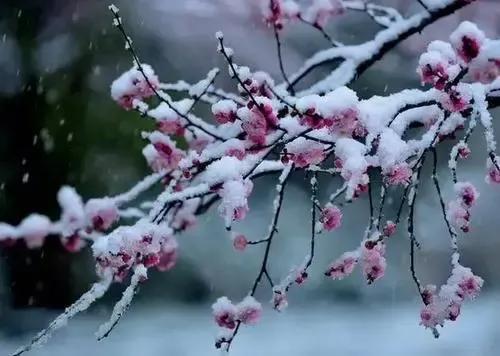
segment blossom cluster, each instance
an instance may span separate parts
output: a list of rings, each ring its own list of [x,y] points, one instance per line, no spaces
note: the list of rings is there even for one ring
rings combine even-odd
[[[304,4],[294,0],[261,0],[262,11],[265,22],[280,29],[288,22],[291,22],[300,18],[318,27],[324,28],[330,19],[344,13],[345,9],[342,0],[312,0]]]
[[[462,305],[465,301],[472,300],[477,297],[483,285],[483,280],[479,277],[473,274],[470,269],[457,264],[453,269],[450,277],[445,285],[441,286],[438,292],[435,285],[427,285],[422,292],[425,305],[421,311],[421,324],[427,328],[435,329],[437,325],[443,326],[446,320],[455,321],[460,314]]]

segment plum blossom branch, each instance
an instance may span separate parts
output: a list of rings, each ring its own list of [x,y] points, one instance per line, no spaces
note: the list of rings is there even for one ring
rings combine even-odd
[[[12,356],[18,356],[44,344],[51,337],[53,333],[67,324],[69,320],[79,313],[84,311],[90,307],[95,301],[103,296],[108,289],[112,281],[111,275],[107,275],[105,279],[93,284],[90,290],[82,295],[79,299],[70,306],[66,308],[64,312],[57,317],[43,330],[33,337],[30,343],[20,348],[10,355]]]
[[[135,65],[113,82],[111,93],[114,100],[127,111],[133,109],[156,120],[156,129],[141,135],[147,142],[142,152],[153,173],[128,191],[119,195],[83,201],[73,188],[63,187],[58,195],[62,216],[56,223],[41,215],[30,215],[17,226],[0,223],[0,240],[5,243],[22,239],[30,249],[39,247],[48,234],[58,234],[69,250],[76,251],[82,239],[90,241],[98,276],[108,283],[100,282],[35,339],[33,344],[49,335],[66,320],[104,293],[111,282],[123,282],[132,274],[131,282],[114,308],[110,319],[97,332],[99,340],[109,335],[131,303],[140,283],[146,281],[149,268],[167,271],[175,267],[179,245],[176,237],[195,224],[197,217],[216,205],[236,251],[243,252],[247,246],[264,245],[260,267],[247,296],[234,305],[227,297],[219,297],[212,307],[214,319],[223,331],[216,341],[217,347],[228,351],[241,327],[258,322],[263,306],[253,297],[264,278],[272,290],[274,308],[281,312],[288,305],[287,292],[292,285],[305,282],[316,251],[316,238],[320,233],[341,229],[344,204],[368,200],[368,222],[359,247],[344,253],[329,265],[325,274],[333,280],[347,278],[359,264],[365,283],[372,284],[382,278],[387,268],[385,249],[395,233],[407,207],[407,231],[410,243],[410,272],[424,305],[421,311],[421,324],[437,335],[437,327],[457,318],[464,301],[472,299],[480,292],[483,280],[459,264],[457,228],[468,233],[472,210],[479,193],[471,183],[458,181],[456,173],[457,158],[467,159],[467,142],[478,120],[484,131],[487,149],[486,175],[488,183],[500,183],[500,170],[490,109],[499,106],[500,62],[495,42],[490,40],[472,23],[464,21],[450,37],[449,42],[433,41],[420,58],[417,69],[423,84],[430,84],[433,88],[425,91],[410,89],[389,95],[360,99],[355,91],[345,87],[401,41],[435,21],[466,5],[466,1],[445,0],[427,5],[429,11],[404,19],[396,10],[360,1],[313,1],[305,8],[292,1],[272,0],[264,9],[264,20],[275,30],[281,67],[286,82],[279,34],[285,23],[303,19],[323,32],[329,20],[349,8],[364,11],[385,28],[366,44],[347,46],[341,45],[316,53],[288,82],[277,87],[269,74],[233,63],[233,50],[224,46],[222,33],[217,33],[218,49],[229,65],[229,73],[237,82],[237,93],[228,93],[214,87],[216,70],[210,71],[205,79],[193,85],[183,81],[163,85],[150,66],[140,63],[115,7],[111,6],[115,26],[120,29]],[[439,288],[421,284],[416,272],[415,208],[424,162],[430,152],[434,157],[432,178],[452,243],[452,270],[449,280]],[[284,202],[284,189],[294,170],[311,176],[311,232],[308,251],[302,263],[275,284],[271,275],[271,252]],[[233,230],[233,224],[244,219],[250,210],[249,198],[258,177],[279,172],[269,230],[263,238],[249,241],[244,234]],[[449,164],[453,172],[455,199],[445,203],[437,173],[437,149],[444,141],[453,141]],[[342,63],[329,76],[300,93],[289,90],[317,66],[333,61]],[[340,178],[343,182],[323,206],[318,197],[318,174],[324,174],[326,179]],[[385,220],[384,211],[393,186],[404,187],[395,221]],[[198,102],[210,103],[215,124],[210,124],[190,113]],[[161,181],[163,190],[155,199],[141,202],[138,196]],[[185,92],[186,99],[172,102],[167,90]],[[116,224],[121,216],[134,219],[131,225]],[[457,144],[454,140],[468,121],[468,128]],[[150,111],[149,99],[161,102]],[[379,193],[375,185],[379,176],[382,182]],[[412,131],[421,126],[421,132]]]
[[[294,74],[289,77],[291,85],[295,85],[298,83],[317,67],[324,65],[328,63],[342,62],[333,72],[324,79],[320,81],[304,92],[298,93],[301,95],[328,91],[350,83],[356,78],[362,75],[370,66],[376,62],[399,43],[436,21],[451,14],[469,3],[465,1],[446,0],[441,4],[435,7],[430,8],[428,12],[417,14],[407,19],[398,21],[393,25],[378,33],[373,40],[360,45],[346,46],[324,50],[317,53],[305,62],[302,68]]]

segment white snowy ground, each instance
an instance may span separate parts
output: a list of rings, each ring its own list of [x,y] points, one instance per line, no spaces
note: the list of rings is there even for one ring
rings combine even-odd
[[[256,326],[243,328],[230,354],[234,356],[303,356],[319,355],[422,356],[498,356],[500,346],[500,299],[498,295],[489,295],[467,305],[459,321],[445,328],[440,339],[435,340],[429,332],[418,326],[418,315],[417,304],[399,304],[383,306],[358,308],[339,305],[334,306],[318,305],[307,309],[295,307],[282,314],[266,310],[263,320]],[[212,345],[216,331],[211,320],[209,308],[171,307],[164,308],[132,308],[109,338],[101,342],[96,342],[93,334],[105,315],[88,314],[78,318],[61,331],[42,348],[30,352],[34,356],[111,356],[150,356],[194,356],[219,355]],[[0,356],[5,355],[14,350],[24,340],[18,339],[4,339],[0,338]]]

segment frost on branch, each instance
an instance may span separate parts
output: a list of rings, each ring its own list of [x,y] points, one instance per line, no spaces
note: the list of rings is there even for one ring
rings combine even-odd
[[[274,33],[283,84],[278,84],[268,73],[236,63],[236,53],[225,45],[223,33],[216,33],[217,50],[225,61],[234,84],[232,93],[216,87],[217,68],[193,85],[186,82],[162,83],[151,67],[142,63],[129,38],[116,8],[111,7],[118,30],[122,33],[135,65],[112,83],[111,96],[124,110],[134,110],[154,123],[153,131],[141,133],[144,140],[143,157],[153,172],[126,192],[113,197],[84,199],[71,187],[62,187],[57,197],[62,212],[57,222],[39,214],[31,214],[17,225],[0,224],[0,240],[6,243],[22,239],[31,249],[41,246],[47,237],[58,236],[69,251],[77,251],[87,243],[92,249],[100,281],[18,354],[38,344],[78,312],[83,311],[106,291],[110,283],[129,283],[107,322],[97,332],[98,339],[108,337],[130,305],[142,282],[146,282],[149,267],[167,271],[174,268],[183,244],[179,234],[196,225],[197,217],[216,206],[235,250],[243,254],[255,245],[262,245],[262,254],[256,276],[247,294],[236,303],[222,296],[212,306],[213,318],[222,331],[216,339],[216,347],[229,350],[240,330],[258,321],[265,307],[255,298],[257,289],[267,287],[271,306],[281,312],[294,303],[288,292],[307,283],[317,253],[328,253],[317,246],[341,231],[345,203],[362,204],[360,197],[366,197],[369,207],[365,232],[354,244],[357,248],[346,252],[340,251],[329,266],[320,266],[333,281],[348,278],[359,265],[363,283],[374,284],[384,277],[389,266],[385,248],[402,230],[408,232],[410,260],[409,274],[422,301],[421,324],[438,336],[437,328],[457,319],[465,302],[477,297],[484,281],[461,263],[459,244],[462,233],[470,231],[470,222],[479,193],[472,184],[460,179],[459,162],[472,154],[468,142],[476,126],[483,130],[486,144],[486,177],[489,182],[500,183],[500,170],[490,109],[500,102],[500,43],[487,38],[476,25],[466,22],[460,25],[448,41],[432,41],[415,65],[422,84],[431,86],[426,90],[408,89],[389,95],[363,99],[347,86],[398,43],[433,22],[467,5],[468,1],[425,1],[425,10],[406,18],[393,8],[358,1],[318,0],[303,2],[287,0],[267,0],[262,3],[263,19]],[[451,276],[442,287],[422,284],[416,270],[416,249],[420,244],[415,229],[415,211],[421,183],[428,180],[423,169],[425,160],[433,162],[431,176],[451,248]],[[300,217],[311,227],[303,256],[298,264],[291,263],[287,273],[279,281],[273,278],[274,263],[271,252],[273,239],[287,239],[279,233],[280,216],[284,206],[285,186],[297,171],[306,176],[310,184],[309,215]],[[281,32],[291,25],[305,25],[321,34],[331,47],[314,54],[295,75],[287,76],[283,62]],[[277,174],[274,199],[267,234],[255,240],[251,231],[236,231],[236,225],[252,212],[250,196],[259,176]],[[325,30],[327,22],[340,20],[342,13],[361,10],[383,28],[371,41],[356,45],[344,45],[334,40]],[[452,147],[447,154],[455,192],[453,197],[445,197],[437,168],[438,154],[447,147]],[[316,67],[333,61],[341,63],[329,75],[299,93],[294,87]],[[159,184],[162,192],[151,201],[141,201],[141,193]],[[327,192],[319,176],[342,181],[332,192]],[[385,202],[395,197],[399,207],[395,216],[390,216]],[[206,104],[210,117],[198,117],[193,109]],[[183,93],[182,99],[175,100],[171,92]],[[403,194],[393,194],[397,187]]]

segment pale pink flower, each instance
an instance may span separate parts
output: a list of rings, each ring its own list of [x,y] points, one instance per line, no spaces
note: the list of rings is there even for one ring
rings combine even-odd
[[[412,170],[406,162],[398,164],[391,167],[384,172],[384,181],[389,185],[401,185],[406,186],[410,183],[413,172]]]
[[[78,234],[79,233],[76,233],[72,235],[67,237],[61,237],[61,243],[66,250],[67,251],[73,253],[79,252],[86,244],[85,243]]]
[[[470,156],[471,152],[470,147],[469,149],[468,145],[464,144],[465,145],[461,145],[458,149],[458,153],[460,158],[462,159],[466,159]]]
[[[370,284],[379,279],[385,274],[386,264],[386,260],[384,256],[385,250],[384,246],[379,243],[375,245],[372,244],[371,241],[367,241],[362,247],[362,256],[363,272],[367,281]]]
[[[427,83],[432,85],[439,90],[443,90],[449,82],[457,76],[460,71],[460,67],[457,62],[457,57],[455,51],[449,43],[441,41],[434,41],[429,44],[426,52],[421,55],[419,59],[419,64],[417,70],[421,78],[423,84]]]
[[[450,320],[451,321],[456,321],[456,320],[460,314],[461,310],[461,306],[460,304],[456,302],[452,302],[448,307],[446,311],[447,311],[446,319]]]
[[[287,154],[292,161],[298,168],[302,168],[306,167],[310,165],[315,165],[321,163],[325,158],[324,145],[320,143],[314,141],[308,140],[303,137],[299,137],[286,145]]]
[[[167,136],[157,131],[156,131],[149,135],[149,139],[154,148],[157,152],[158,156],[156,159],[160,160],[162,167],[166,169],[173,169],[177,168],[179,163],[184,156],[183,152],[177,148],[175,142],[173,141]]]
[[[287,298],[286,293],[284,290],[280,289],[277,289],[273,290],[273,297],[272,302],[274,309],[281,312],[281,311],[285,310],[288,306],[288,302]]]
[[[440,97],[441,103],[445,109],[451,112],[459,112],[463,111],[468,108],[470,104],[471,98],[470,90],[464,85],[460,84],[446,92],[442,92]]]
[[[325,117],[325,126],[329,127],[329,131],[336,134],[352,136],[357,132],[364,132],[359,121],[358,122],[359,111],[355,108],[348,108],[335,112],[333,115]]]
[[[176,119],[178,120],[161,120],[157,121],[157,127],[160,132],[171,135],[183,136],[185,132],[185,127],[180,119]]]
[[[112,83],[111,88],[111,96],[121,106],[128,111],[133,108],[135,99],[142,99],[150,97],[154,95],[154,89],[159,88],[159,81],[152,68],[146,64],[142,64],[142,73],[138,67],[134,67],[123,74]],[[145,78],[144,74],[148,78],[148,82]]]
[[[355,252],[346,252],[330,265],[325,273],[328,276],[335,280],[340,280],[344,278],[352,273],[357,263],[358,263],[359,254],[356,250]]]
[[[245,236],[245,235],[238,233],[233,236],[233,247],[238,251],[243,251],[246,249],[248,242],[248,241]]]
[[[86,203],[85,208],[85,212],[90,226],[94,229],[98,231],[104,231],[110,228],[113,223],[118,220],[119,216],[118,214],[118,210],[113,200],[109,198],[102,198],[100,199],[91,199]]]
[[[173,236],[164,238],[162,243],[161,248],[158,254],[159,260],[156,267],[159,271],[168,271],[172,269],[175,265],[177,261],[177,252],[178,246],[177,242]]]
[[[487,162],[487,167],[488,173],[486,177],[486,182],[489,183],[493,183],[500,184],[500,171],[497,167],[491,160],[492,159],[488,159]],[[497,156],[494,158],[496,162],[500,162],[500,158]]]
[[[470,213],[467,208],[462,205],[461,201],[453,200],[448,203],[447,211],[447,215],[452,225],[460,229],[464,232],[468,232],[470,228]]]
[[[246,151],[244,149],[235,147],[234,147],[227,149],[226,154],[228,156],[235,157],[240,160],[242,160],[244,159],[246,155]]]
[[[442,325],[444,322],[443,310],[437,305],[433,303],[425,305],[422,309],[420,314],[421,320],[420,324],[427,328],[434,328],[439,325]]]
[[[462,202],[466,208],[472,207],[476,203],[478,196],[479,198],[479,193],[473,184],[469,182],[457,182],[454,187],[456,193],[458,197]]]
[[[468,63],[478,56],[480,53],[481,48],[486,39],[484,34],[475,24],[468,21],[463,21],[459,26],[450,36],[450,40],[452,45],[455,49],[460,57],[464,62]]]
[[[336,206],[330,203],[329,203],[322,209],[321,214],[320,221],[323,225],[323,228],[328,231],[334,230],[340,227],[342,219],[342,213],[340,209]]]
[[[262,306],[255,298],[251,296],[247,296],[236,306],[237,312],[237,319],[244,324],[254,324],[258,322],[261,316],[262,312]]]
[[[422,290],[421,294],[425,305],[428,305],[433,303],[436,297],[436,291],[437,289],[435,285],[428,285]]]
[[[232,123],[237,119],[237,106],[235,102],[231,100],[220,100],[220,101],[212,105],[212,112],[216,120],[219,124]]]
[[[224,296],[217,299],[217,300],[212,306],[212,310],[214,318],[217,324],[221,327],[230,329],[234,329],[236,325],[236,321],[237,309],[228,298]]]
[[[331,18],[344,13],[344,6],[340,0],[313,0],[311,4],[307,10],[304,16],[307,20],[322,28],[326,25]]]
[[[467,299],[475,299],[479,293],[481,289],[484,282],[482,278],[476,275],[470,274],[471,275],[464,276],[458,284],[459,289],[458,293],[462,298]]]
[[[385,224],[383,228],[383,234],[387,237],[389,237],[395,234],[397,227],[397,226],[393,221],[389,220],[385,223]]]

